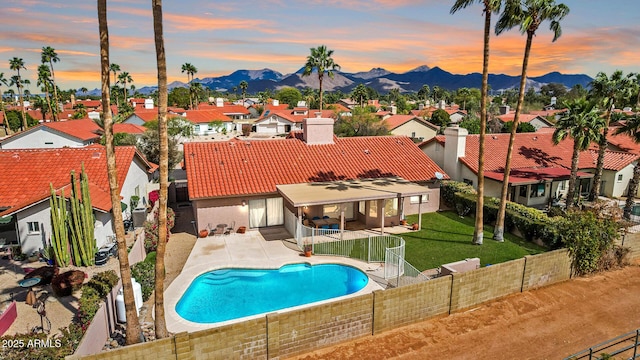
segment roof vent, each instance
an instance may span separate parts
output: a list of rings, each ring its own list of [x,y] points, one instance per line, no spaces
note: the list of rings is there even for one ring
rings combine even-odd
[[[20,154],[18,153],[14,153],[12,156],[12,158],[16,159],[20,159]]]
[[[370,150],[369,149],[365,149],[364,152],[366,154],[370,154]]]
[[[493,135],[492,138],[493,140],[497,140],[499,138],[495,135]]]
[[[532,139],[534,140],[532,141],[537,141],[537,137],[534,136]]]
[[[97,159],[101,157],[101,153],[99,152],[95,152],[92,154],[92,158],[95,159]]]

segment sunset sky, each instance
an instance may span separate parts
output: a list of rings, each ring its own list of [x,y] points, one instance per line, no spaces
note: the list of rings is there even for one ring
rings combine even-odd
[[[236,70],[269,68],[285,74],[296,71],[304,64],[310,48],[323,44],[335,51],[333,58],[345,72],[367,71],[376,66],[395,72],[404,72],[421,65],[438,66],[449,72],[461,74],[481,72],[483,15],[481,5],[474,5],[453,15],[448,14],[454,0],[303,0],[221,1],[181,0],[164,2],[164,31],[169,81],[186,81],[187,75],[181,73],[181,65],[188,62],[197,67],[196,78],[226,75]],[[24,59],[27,70],[20,73],[31,80],[30,91],[37,94],[36,80],[41,48],[46,45],[55,48],[60,59],[54,66],[57,83],[63,89],[86,87],[92,89],[100,86],[99,47],[96,1],[82,0],[49,1],[41,0],[4,0],[0,16],[0,70],[6,78],[15,74],[9,67],[9,58],[18,57]],[[640,3],[636,0],[564,0],[572,10],[562,23],[563,34],[555,44],[545,22],[534,40],[529,69],[531,77],[557,70],[567,74],[584,73],[593,77],[599,70],[609,73],[618,68],[626,72],[640,72]],[[108,16],[111,45],[111,61],[130,73],[137,88],[157,83],[151,4],[149,0],[109,0]],[[515,29],[491,40],[491,73],[520,74],[525,37]]]

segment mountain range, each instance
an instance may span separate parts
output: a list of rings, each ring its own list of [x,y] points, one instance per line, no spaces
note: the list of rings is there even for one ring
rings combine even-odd
[[[435,85],[451,91],[462,87],[473,88],[481,88],[481,73],[459,74],[453,74],[438,67],[429,68],[426,64],[403,73],[394,73],[378,67],[365,72],[350,73],[335,71],[333,79],[325,76],[323,82],[323,91],[340,91],[347,93],[360,84],[370,87],[382,94],[388,93],[391,89],[398,88],[401,93],[419,91],[422,86],[426,84],[432,89]],[[318,79],[316,75],[302,76],[304,67],[294,73],[285,75],[277,71],[266,68],[259,70],[237,70],[230,74],[218,77],[197,78],[193,80],[213,90],[223,92],[233,92],[242,80],[248,82],[247,93],[254,94],[267,89],[276,91],[284,87],[295,87],[301,90],[308,87],[314,89],[318,89]],[[550,83],[560,83],[570,88],[576,85],[580,85],[586,88],[593,79],[586,74],[562,74],[558,72],[553,72],[540,76],[527,78],[527,88],[533,88],[538,91],[541,86]],[[490,89],[497,91],[518,88],[521,77],[502,74],[489,74],[489,81]],[[138,89],[139,93],[147,94],[156,90],[156,86],[148,86]],[[175,81],[168,85],[170,90],[176,87],[187,87],[186,83]]]

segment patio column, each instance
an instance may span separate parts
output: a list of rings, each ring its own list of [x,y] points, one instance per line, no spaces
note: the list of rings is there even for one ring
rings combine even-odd
[[[378,200],[378,215],[380,219],[380,231],[381,235],[384,234],[384,202],[385,202],[383,198],[382,200]]]
[[[345,211],[344,209],[345,205],[346,204],[342,203],[340,205],[340,211],[341,209],[340,216],[340,240],[343,240],[343,237],[345,225]]]
[[[302,226],[303,208],[301,207],[299,207],[297,208],[298,212],[298,216],[296,230],[296,242],[300,243],[299,242],[301,241],[300,236],[301,238]]]
[[[419,230],[423,227],[421,226],[422,220],[422,212],[421,208],[424,194],[423,196],[422,193],[419,197],[418,210],[418,230]]]

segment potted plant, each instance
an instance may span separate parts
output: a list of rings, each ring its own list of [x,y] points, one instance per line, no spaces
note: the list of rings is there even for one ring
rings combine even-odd
[[[200,238],[204,238],[208,236],[209,232],[208,230],[204,229],[199,231],[199,236]]]
[[[407,220],[405,219],[400,219],[400,225],[405,226],[407,225]]]
[[[303,247],[304,253],[306,258],[307,257],[311,257],[312,253],[312,245],[308,243],[305,243]]]

